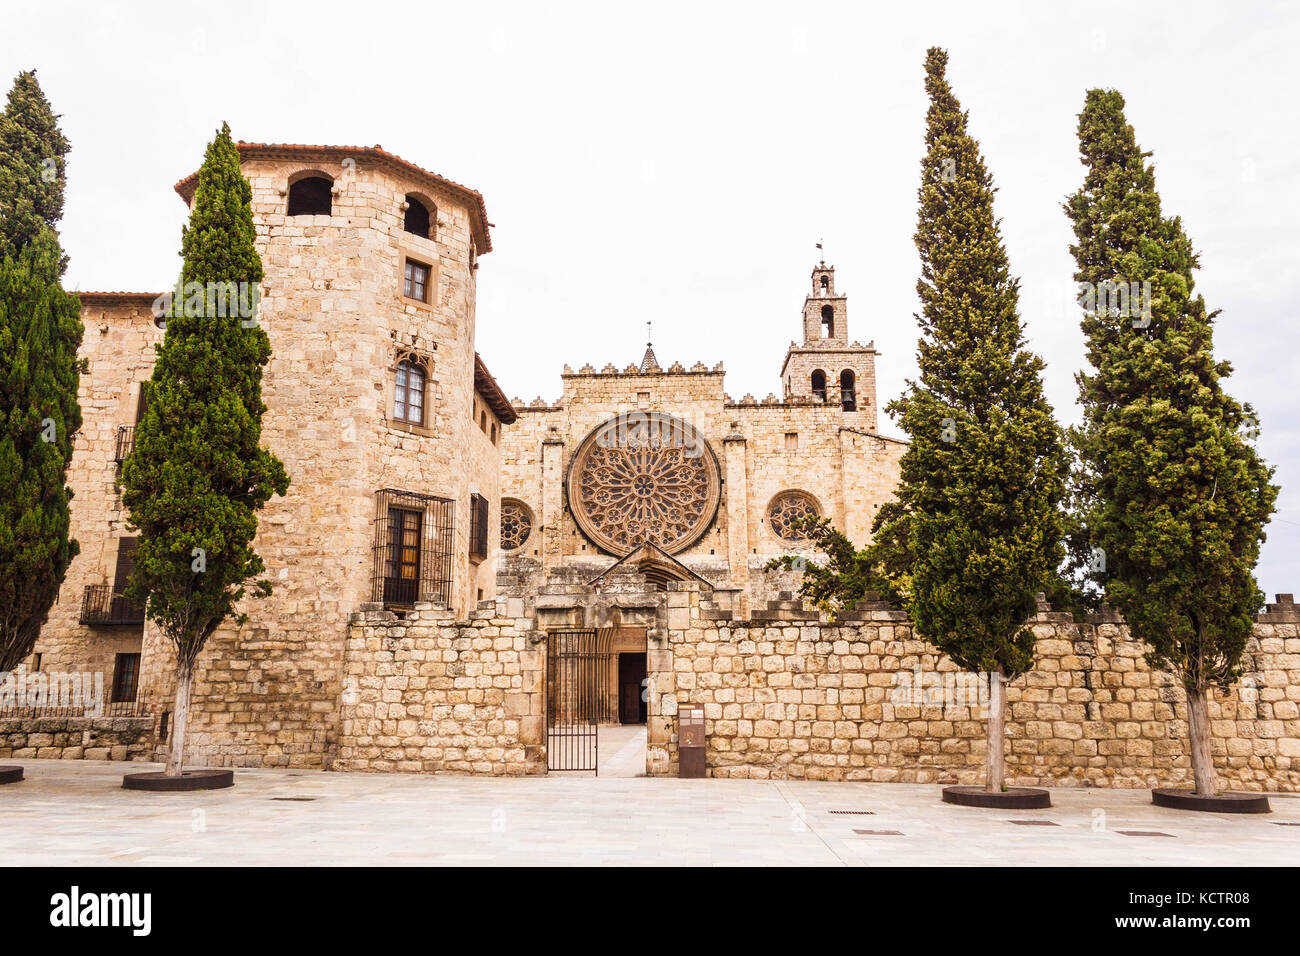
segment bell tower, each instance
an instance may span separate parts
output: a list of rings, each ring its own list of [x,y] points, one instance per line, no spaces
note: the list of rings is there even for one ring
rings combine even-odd
[[[863,345],[848,338],[847,297],[836,291],[834,267],[820,260],[811,272],[811,292],[806,296],[802,314],[803,341],[790,343],[781,372],[784,396],[788,400],[808,400],[838,408],[845,417],[845,423],[873,432],[877,429],[877,416],[874,361],[877,354],[873,341]]]
[[[834,266],[827,266],[823,260],[812,271],[812,291],[806,298],[803,310],[804,334],[803,344],[807,346],[823,343],[847,344],[847,307],[846,296],[836,295],[835,286]]]

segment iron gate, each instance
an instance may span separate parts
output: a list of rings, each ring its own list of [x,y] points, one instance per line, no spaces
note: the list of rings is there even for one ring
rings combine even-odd
[[[598,763],[598,727],[608,708],[611,629],[561,629],[548,631],[547,647],[547,770],[573,770],[596,771]]]

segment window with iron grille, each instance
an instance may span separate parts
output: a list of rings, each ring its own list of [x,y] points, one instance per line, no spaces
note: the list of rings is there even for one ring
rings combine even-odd
[[[417,425],[424,425],[424,415],[425,373],[419,365],[408,359],[399,362],[396,368],[394,396],[393,416],[395,420]]]
[[[488,500],[483,496],[476,494],[471,494],[471,503],[470,556],[479,559],[486,558],[488,551],[488,536],[489,514]]]
[[[383,489],[377,493],[377,508],[374,526],[372,600],[390,607],[410,607],[418,601],[449,605],[451,595],[454,528],[454,503],[447,498],[393,489]]]
[[[431,269],[429,265],[413,260],[407,259],[405,263],[404,278],[404,295],[408,298],[423,302],[428,302],[428,285]]]
[[[116,655],[113,681],[111,702],[115,703],[135,701],[137,692],[139,672],[140,654],[136,653],[120,653]]]

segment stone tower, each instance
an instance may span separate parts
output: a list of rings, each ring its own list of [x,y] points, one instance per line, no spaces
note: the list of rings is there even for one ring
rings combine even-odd
[[[863,429],[874,432],[877,424],[874,341],[864,345],[848,338],[847,297],[836,292],[834,268],[821,261],[811,272],[811,290],[805,300],[802,317],[803,343],[790,342],[781,372],[785,399],[805,399],[839,406],[850,422]]]
[[[481,194],[375,147],[238,143],[241,171],[250,183],[257,250],[265,267],[257,318],[271,341],[271,359],[264,372],[262,442],[283,461],[292,481],[286,496],[272,498],[258,516],[256,545],[274,589],[268,598],[247,603],[248,621],[229,619],[212,635],[197,663],[189,758],[215,765],[329,767],[339,740],[349,620],[364,605],[396,615],[439,606],[464,619],[495,594],[501,433],[517,416],[474,348],[478,256],[491,251],[490,227]],[[118,481],[163,329],[153,319],[154,294],[88,293],[81,295],[86,334],[80,354],[91,366],[79,383],[84,425],[68,477],[76,492],[72,528],[82,547],[34,650],[50,668],[112,672],[115,700],[169,700],[175,671],[163,632],[119,596],[133,562],[134,541],[125,520]],[[194,201],[196,173],[175,187],[187,205]]]

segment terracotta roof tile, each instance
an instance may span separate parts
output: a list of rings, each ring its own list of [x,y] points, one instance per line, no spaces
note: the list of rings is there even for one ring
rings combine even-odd
[[[152,292],[102,291],[76,291],[73,293],[83,300],[136,300],[152,302],[162,293]]]

